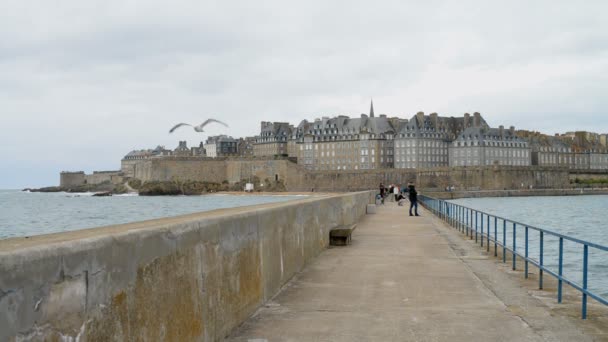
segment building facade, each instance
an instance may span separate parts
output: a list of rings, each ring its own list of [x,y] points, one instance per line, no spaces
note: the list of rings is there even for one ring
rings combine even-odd
[[[244,157],[250,157],[254,156],[254,146],[256,141],[256,137],[246,137],[244,138],[239,138],[237,142],[237,147],[238,155]]]
[[[517,136],[513,127],[506,131],[501,125],[498,129],[485,127],[470,127],[465,129],[451,144],[449,155],[449,165],[454,167],[463,166],[487,166],[492,165],[515,166],[531,166],[531,160],[530,148],[527,141]]]
[[[457,134],[470,120],[469,114],[465,114],[464,118],[444,117],[440,117],[436,112],[425,116],[423,112],[419,112],[401,127],[399,132],[395,137],[395,168],[413,169],[420,168],[445,167],[449,165],[449,147],[451,142]],[[479,113],[475,113],[479,125],[483,124],[486,125]]]
[[[286,156],[288,153],[287,146],[288,140],[291,134],[292,126],[285,122],[266,122],[264,120],[261,124],[261,128],[260,135],[256,137],[256,140],[253,147],[253,152],[255,156],[273,156],[277,155]]]
[[[316,119],[312,122],[303,121],[293,130],[288,143],[290,156],[295,155],[298,159],[298,164],[303,165],[306,169],[319,171],[328,170],[351,170],[393,168],[394,164],[394,136],[403,120],[393,118],[389,119],[386,115],[375,116],[372,103],[369,115],[363,114],[358,118],[352,118],[342,115],[333,118],[325,117]]]
[[[214,158],[219,157],[234,156],[238,155],[237,145],[237,141],[233,138],[225,135],[221,135],[217,136],[211,136],[205,141],[204,148],[206,152],[206,156]]]

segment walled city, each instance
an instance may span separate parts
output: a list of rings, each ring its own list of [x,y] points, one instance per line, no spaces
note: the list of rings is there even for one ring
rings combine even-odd
[[[455,186],[461,189],[501,189],[566,187],[575,179],[601,177],[608,172],[608,157],[607,134],[579,131],[550,135],[503,126],[491,127],[479,112],[456,117],[418,112],[409,119],[374,114],[373,101],[368,113],[355,118],[343,115],[318,118],[311,121],[303,120],[296,126],[286,122],[261,122],[259,136],[236,138],[224,135],[209,137],[198,146],[189,148],[184,140],[173,150],[160,146],[153,149],[130,151],[121,161],[121,169],[116,171],[100,171],[86,176],[83,171],[61,173],[60,186],[65,187],[104,182],[120,183],[133,178],[146,181],[190,180],[221,183],[235,183],[255,177],[284,183],[287,190],[350,190],[374,187],[381,182],[394,183],[416,181],[423,187],[440,189],[449,186]]]

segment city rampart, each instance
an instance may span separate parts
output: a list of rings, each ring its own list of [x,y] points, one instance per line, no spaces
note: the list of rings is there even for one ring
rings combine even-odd
[[[84,171],[76,171],[74,172],[64,171],[60,173],[60,186],[62,187],[66,187],[79,186],[84,184],[85,182],[85,175]]]
[[[217,183],[221,183],[226,180],[226,164],[225,159],[186,157],[166,157],[164,158],[152,158],[137,165],[135,172],[135,177],[143,181],[164,181],[181,180],[204,181]]]
[[[289,173],[288,189],[294,191],[340,191],[357,190],[377,188],[380,183],[405,185],[410,181],[415,183],[418,188],[425,189],[444,189],[450,185],[460,190],[478,190],[482,189],[493,190],[531,188],[561,188],[569,185],[568,170],[561,168],[491,166],[489,167],[467,167],[441,168],[416,170],[400,169],[360,170],[344,171],[326,171]]]
[[[0,341],[7,341],[110,341],[218,341],[255,312],[257,308],[274,296],[288,280],[328,246],[329,230],[336,226],[357,222],[365,213],[367,204],[373,199],[373,192],[315,196],[300,200],[241,208],[226,209],[162,219],[35,237],[0,240]]]
[[[91,185],[104,183],[105,182],[111,182],[117,184],[121,183],[122,177],[120,177],[122,171],[95,171],[91,174],[85,175],[85,180],[86,184],[91,184]]]
[[[187,180],[218,183],[227,182],[231,184],[256,177],[261,180],[282,181],[288,191],[350,191],[377,188],[380,183],[405,185],[410,181],[415,182],[419,188],[444,189],[449,186],[461,190],[489,190],[565,188],[575,179],[608,178],[606,170],[593,172],[583,172],[560,167],[530,166],[498,166],[441,167],[424,169],[396,169],[392,168],[368,170],[310,171],[290,160],[269,158],[212,158],[190,157],[164,157],[133,161],[129,161],[129,169],[133,176],[143,181],[160,181]],[[72,182],[76,182],[77,173],[70,173],[69,178]],[[91,177],[102,178],[106,175],[86,175],[88,183]]]

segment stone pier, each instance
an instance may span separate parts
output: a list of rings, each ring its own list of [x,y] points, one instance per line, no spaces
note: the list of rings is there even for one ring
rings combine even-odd
[[[491,256],[425,210],[421,210],[422,217],[407,216],[407,208],[388,202],[378,207],[376,215],[368,215],[360,222],[352,238],[352,245],[345,247],[334,247],[325,251],[283,288],[280,293],[260,309],[227,339],[232,342],[293,341],[578,341],[604,340],[608,338],[605,311],[595,312],[596,316],[588,321],[579,320],[579,301],[553,309],[541,296],[537,296],[519,280],[520,276],[511,272]]]

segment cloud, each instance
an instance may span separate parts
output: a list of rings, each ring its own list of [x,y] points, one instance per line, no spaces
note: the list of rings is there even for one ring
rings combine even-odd
[[[0,139],[0,152],[6,158],[36,169],[40,179],[55,178],[56,169],[117,169],[121,157],[132,149],[164,145],[172,149],[180,139],[197,146],[202,136],[183,129],[170,136],[167,131],[175,122],[197,122],[213,116],[229,122],[231,128],[212,127],[208,134],[256,135],[261,120],[299,122],[304,119],[341,114],[356,115],[369,110],[369,99],[373,97],[377,112],[409,118],[419,110],[453,116],[479,110],[490,123],[539,130],[548,133],[578,129],[608,132],[608,120],[602,117],[608,101],[604,95],[608,68],[608,26],[603,17],[608,7],[605,1],[590,1],[575,5],[566,1],[514,1],[501,3],[466,0],[414,2],[312,1],[296,3],[277,1],[246,2],[150,1],[63,1],[59,3],[11,0],[0,2],[0,126],[9,128]],[[17,166],[0,170],[0,187],[27,186],[14,175]]]

